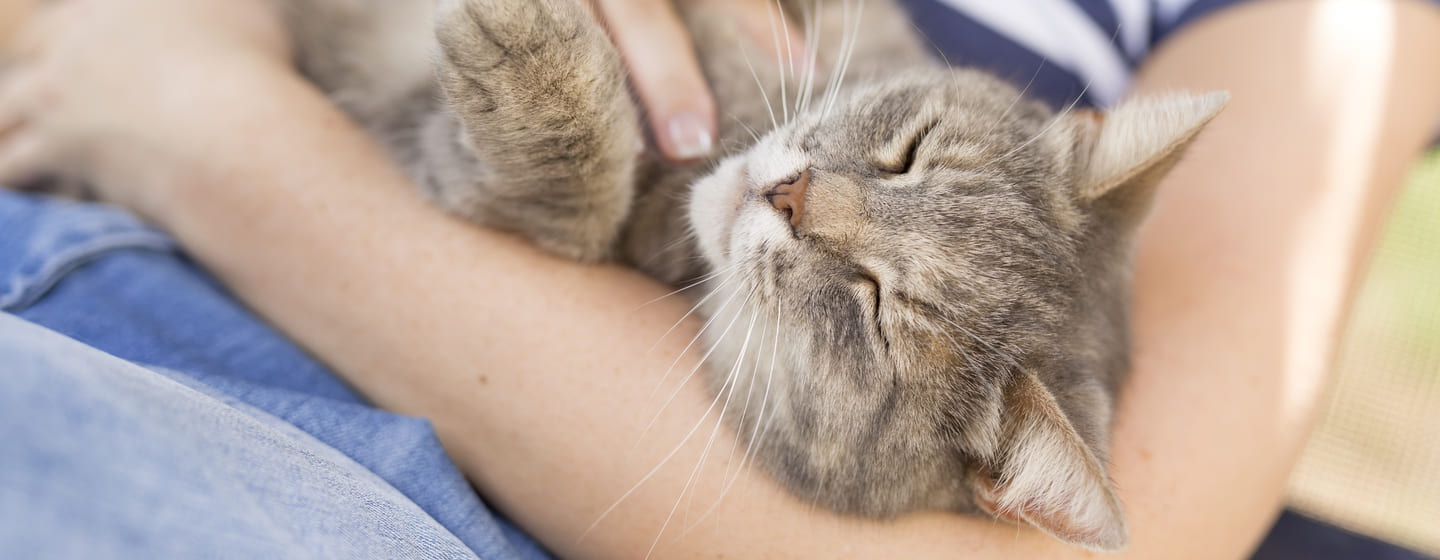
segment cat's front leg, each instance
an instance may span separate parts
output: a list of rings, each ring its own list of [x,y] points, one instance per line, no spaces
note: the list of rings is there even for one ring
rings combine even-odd
[[[446,0],[437,15],[437,32],[441,51],[437,73],[449,112],[426,123],[421,146],[428,192],[447,209],[488,226],[519,233],[547,250],[576,259],[593,262],[608,257],[631,205],[638,130],[636,112],[627,90],[622,62],[604,31],[576,0]]]

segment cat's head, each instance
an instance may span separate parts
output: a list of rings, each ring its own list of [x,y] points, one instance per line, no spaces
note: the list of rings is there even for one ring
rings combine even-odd
[[[724,161],[693,189],[689,215],[703,254],[718,273],[705,306],[713,319],[705,334],[729,362],[710,366],[711,380],[762,465],[799,496],[840,511],[883,517],[914,509],[982,510],[1000,518],[1031,524],[1061,539],[1096,549],[1120,549],[1128,541],[1124,518],[1104,468],[1114,385],[1126,367],[1125,301],[1130,233],[1147,209],[1151,189],[1198,130],[1224,106],[1226,95],[1176,96],[1128,102],[1109,112],[1075,111],[1059,114],[978,71],[919,73],[852,90],[826,111],[819,105],[762,138],[756,146]]]

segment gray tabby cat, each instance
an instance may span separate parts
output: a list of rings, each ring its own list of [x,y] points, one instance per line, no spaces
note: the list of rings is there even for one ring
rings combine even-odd
[[[301,68],[351,114],[381,138],[435,203],[474,222],[516,233],[552,252],[583,261],[621,260],[674,284],[699,281],[699,309],[713,320],[703,334],[714,349],[706,376],[760,466],[798,497],[840,512],[882,518],[926,508],[981,514],[1033,526],[1068,542],[1099,550],[1118,550],[1128,543],[1127,523],[1104,469],[1115,396],[1128,368],[1127,323],[1131,239],[1158,182],[1203,125],[1223,107],[1225,94],[1132,100],[1108,112],[1054,111],[988,74],[936,65],[895,5],[872,0],[861,18],[857,7],[792,0],[780,4],[814,40],[817,74],[783,74],[737,27],[714,2],[678,2],[723,115],[719,141],[734,154],[719,161],[674,166],[652,151],[637,154],[641,123],[619,56],[580,0],[444,0],[434,4],[385,0],[298,0],[292,17]]]

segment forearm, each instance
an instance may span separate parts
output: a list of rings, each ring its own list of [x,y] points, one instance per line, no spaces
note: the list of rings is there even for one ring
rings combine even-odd
[[[1196,558],[1236,558],[1259,539],[1284,497],[1285,482],[1324,401],[1331,359],[1346,319],[1351,296],[1392,197],[1421,149],[1434,137],[1440,103],[1440,76],[1432,70],[1440,59],[1440,15],[1430,4],[1344,1],[1260,3],[1224,13],[1179,37],[1154,57],[1136,83],[1139,91],[1232,89],[1232,101],[1164,185],[1140,242],[1135,283],[1135,375],[1122,399],[1113,472],[1129,495],[1149,496],[1148,500],[1126,499],[1132,523],[1159,531],[1135,530],[1133,549],[1159,551],[1177,544]],[[1205,534],[1226,536],[1215,540],[1196,539]]]
[[[246,301],[332,365],[370,398],[390,409],[431,418],[457,462],[491,500],[554,551],[568,557],[638,557],[650,547],[694,472],[693,506],[683,499],[656,552],[661,556],[907,557],[1061,557],[1054,543],[1032,532],[956,515],[921,515],[888,524],[838,519],[788,498],[756,471],[730,489],[720,510],[681,539],[687,507],[692,525],[722,494],[733,437],[715,425],[709,397],[697,381],[685,386],[642,440],[645,428],[699,356],[682,356],[662,389],[653,391],[698,327],[692,321],[661,338],[687,308],[682,296],[642,305],[667,290],[627,270],[554,261],[509,238],[458,222],[427,207],[375,146],[310,89],[291,83],[255,107],[209,116],[240,138],[268,139],[242,152],[216,144],[207,170],[189,176],[159,219]],[[1377,119],[1359,119],[1366,156],[1337,143],[1356,131],[1309,124],[1335,122],[1321,110],[1363,114],[1386,106],[1383,99],[1329,98],[1347,85],[1313,76],[1305,38],[1275,36],[1309,29],[1294,24],[1303,4],[1244,7],[1244,18],[1224,16],[1178,39],[1154,61],[1140,85],[1232,90],[1234,101],[1167,184],[1142,243],[1136,287],[1137,370],[1123,400],[1114,448],[1114,474],[1132,521],[1132,557],[1240,557],[1270,517],[1313,410],[1326,359],[1355,273],[1389,191],[1423,136],[1420,109],[1433,113],[1438,86],[1406,73],[1424,60],[1393,60],[1380,90],[1408,92]],[[1401,29],[1395,56],[1437,52],[1424,27]],[[1278,44],[1255,52],[1214,54],[1231,36],[1272,37]],[[685,441],[683,446],[581,542],[577,539],[605,510]],[[1202,70],[1205,57],[1248,63]],[[1433,18],[1403,17],[1401,25],[1436,27]],[[700,460],[713,432],[710,461]]]

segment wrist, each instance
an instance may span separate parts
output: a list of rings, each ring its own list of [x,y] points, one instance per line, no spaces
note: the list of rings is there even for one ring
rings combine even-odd
[[[268,68],[246,78],[240,87],[214,94],[215,108],[192,116],[185,137],[197,139],[155,183],[161,187],[148,191],[155,195],[139,211],[176,234],[190,249],[212,253],[234,244],[234,235],[253,235],[277,221],[302,220],[319,224],[334,208],[334,201],[369,193],[386,198],[386,209],[395,210],[399,200],[411,200],[423,207],[406,177],[380,145],[309,82],[287,68]],[[376,191],[396,191],[405,196],[398,199],[389,196],[396,193]]]
[[[345,118],[319,91],[292,70],[267,60],[226,63],[224,75],[180,93],[181,97],[168,100],[166,116],[146,142],[139,142],[127,159],[128,172],[115,172],[115,179],[129,183],[116,189],[122,196],[116,201],[169,228],[176,219],[197,210],[191,206],[240,197],[279,183],[269,176],[306,163],[306,155],[322,153],[327,149],[306,141],[318,128],[346,124]]]

